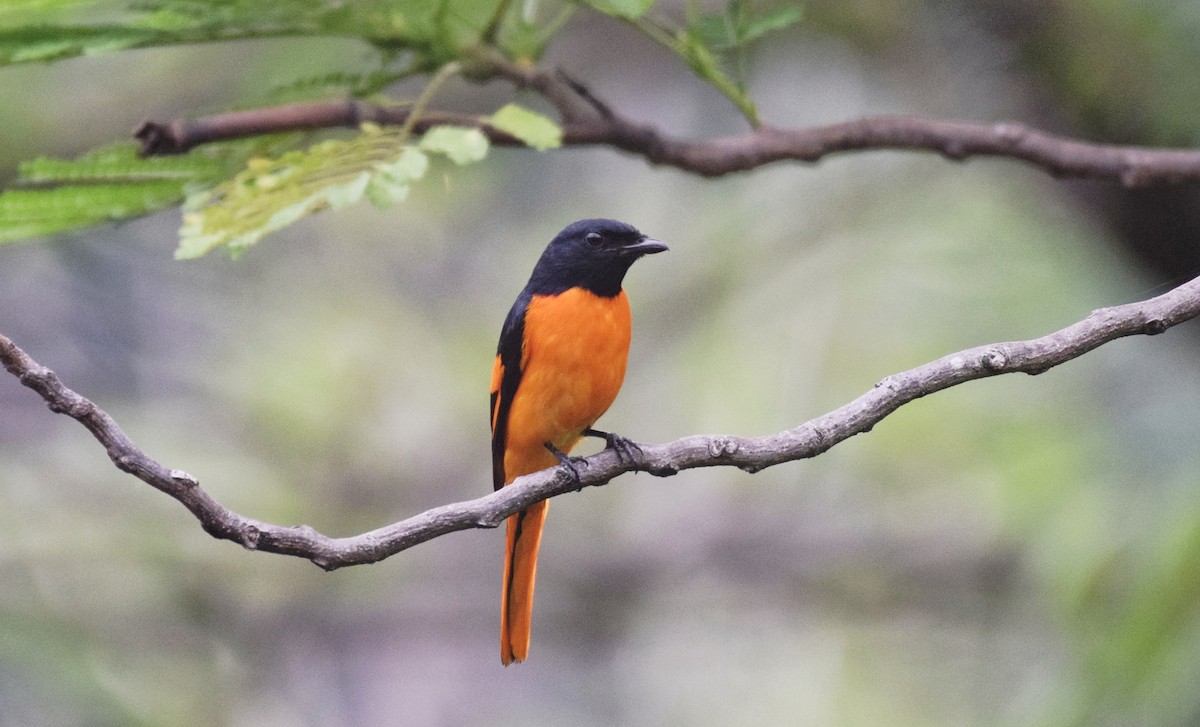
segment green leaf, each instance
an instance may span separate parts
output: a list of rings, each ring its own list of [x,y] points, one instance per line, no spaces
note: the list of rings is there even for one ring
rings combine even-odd
[[[588,5],[601,12],[630,20],[636,20],[642,17],[654,4],[656,0],[588,0]]]
[[[48,61],[87,54],[138,47],[150,43],[156,36],[152,33],[134,29],[102,26],[90,27],[48,27],[34,26],[0,30],[0,64],[11,64],[27,62]]]
[[[66,185],[45,189],[12,189],[0,194],[0,243],[8,243],[137,216],[145,214],[179,202],[182,197],[180,183],[173,181],[143,181],[123,184],[86,184]]]
[[[747,96],[743,87],[728,76],[723,69],[718,56],[697,38],[685,31],[677,40],[673,46],[697,76],[703,78],[729,98],[749,120],[757,121],[757,112],[753,101]]]
[[[369,202],[376,208],[382,210],[406,200],[412,185],[381,176],[372,178],[366,189],[366,196]]]
[[[688,30],[689,35],[697,41],[707,47],[716,50],[726,50],[736,46],[736,32],[725,13],[700,14],[690,22]]]
[[[368,6],[375,5],[374,9],[355,10],[354,26],[365,39],[388,51],[393,51],[402,47],[417,51],[422,58],[424,68],[435,68],[461,56],[464,49],[479,45],[488,26],[502,0],[377,0],[370,2],[359,1],[346,4],[354,9],[360,4]]]
[[[747,21],[740,29],[738,40],[740,44],[750,43],[769,32],[783,29],[800,21],[804,15],[800,7],[786,7]]]
[[[489,143],[486,137],[480,130],[473,128],[443,125],[432,128],[426,132],[420,143],[420,148],[426,151],[443,154],[457,164],[462,165],[482,160],[488,152]]]
[[[189,187],[210,185],[227,176],[240,165],[251,147],[245,142],[238,144],[213,145],[186,155],[140,159],[133,143],[117,144],[95,150],[73,160],[40,158],[20,164],[18,178],[10,188],[0,193],[0,242],[10,242],[143,215],[179,203]]]
[[[423,177],[428,167],[428,158],[421,150],[407,146],[393,162],[375,165],[376,174],[371,178],[366,190],[367,199],[379,210],[404,201],[407,197],[412,182]]]
[[[757,17],[751,16],[746,2],[731,2],[724,12],[699,14],[689,24],[688,33],[701,43],[714,51],[728,51],[738,49],[748,45],[767,33],[785,28],[799,21],[802,17],[802,10],[797,7],[786,7]]]
[[[798,7],[787,7],[755,17],[753,13],[751,0],[727,0],[723,11],[716,13],[690,13],[687,27],[673,31],[665,30],[656,24],[641,22],[637,25],[649,35],[678,53],[688,64],[696,75],[704,79],[729,98],[752,123],[757,123],[757,111],[745,88],[747,48],[752,42],[768,32],[782,28],[798,21],[802,15]]]
[[[54,60],[78,55],[147,46],[161,46],[265,37],[300,37],[337,36],[361,39],[392,55],[402,50],[414,52],[413,67],[436,67],[461,54],[463,49],[478,44],[488,20],[502,0],[356,0],[352,3],[319,0],[155,0],[0,0],[0,64]]]
[[[385,207],[405,200],[411,183],[423,177],[429,165],[425,150],[444,154],[459,164],[479,160],[487,151],[487,141],[478,130],[437,126],[425,135],[418,148],[407,142],[404,129],[386,129],[365,124],[361,133],[350,140],[326,140],[303,150],[291,151],[275,159],[253,158],[234,178],[210,190],[188,197],[176,257],[183,260],[198,257],[221,246],[236,257],[268,235],[320,210],[342,208],[366,198],[376,207]]]
[[[47,186],[67,183],[132,182],[160,180],[177,180],[186,182],[215,180],[228,173],[234,165],[241,163],[241,158],[231,163],[226,154],[215,152],[216,146],[185,155],[142,158],[138,156],[136,144],[124,142],[99,148],[72,160],[42,157],[20,164],[18,184],[25,186]]]
[[[540,151],[560,147],[562,142],[562,128],[550,118],[511,102],[495,112],[489,120],[493,126],[516,137],[529,146]]]
[[[386,207],[406,199],[411,183],[425,176],[429,162],[426,152],[442,154],[459,165],[483,159],[488,149],[487,138],[477,129],[446,126],[432,127],[416,146],[408,143],[405,130],[365,124],[360,134],[350,140],[326,140],[303,150],[292,150],[277,158],[254,158],[232,179],[187,199],[176,258],[191,260],[222,246],[236,257],[269,234],[323,209],[339,209],[366,198],[376,207]]]
[[[418,180],[423,177],[428,168],[428,156],[415,147],[408,146],[392,161],[374,165],[378,175],[402,182],[406,182]]]
[[[269,233],[279,230],[321,209],[341,209],[362,199],[370,177],[369,173],[363,172],[336,183],[327,185],[299,199],[290,198],[277,206],[263,205],[246,207],[253,217],[247,224],[238,225],[239,220],[230,217],[228,213],[237,214],[238,208],[223,207],[215,211],[205,205],[205,197],[198,198],[202,212],[185,212],[183,225],[180,230],[181,242],[175,253],[176,259],[190,259],[199,257],[219,246],[225,246],[232,257],[239,256]],[[189,198],[188,206],[196,204]]]

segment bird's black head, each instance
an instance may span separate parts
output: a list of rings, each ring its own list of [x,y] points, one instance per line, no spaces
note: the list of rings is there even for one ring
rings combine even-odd
[[[581,287],[601,296],[610,297],[619,294],[624,276],[633,262],[642,256],[668,250],[667,245],[649,238],[630,225],[615,220],[603,219],[585,219],[567,226],[550,243],[536,265],[527,288],[532,294],[553,295],[575,287]]]

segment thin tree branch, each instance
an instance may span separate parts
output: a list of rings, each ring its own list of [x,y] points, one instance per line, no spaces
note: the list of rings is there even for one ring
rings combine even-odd
[[[782,161],[816,163],[833,154],[872,150],[933,151],[957,162],[974,157],[1001,157],[1024,161],[1058,177],[1113,179],[1128,187],[1200,182],[1200,149],[1163,149],[1090,143],[1041,131],[1016,122],[982,123],[913,117],[872,117],[825,126],[789,129],[764,125],[746,134],[693,141],[677,138],[654,126],[631,120],[613,110],[581,83],[562,74],[511,65],[502,59],[488,58],[490,72],[541,95],[559,111],[565,146],[610,146],[642,157],[652,164],[669,166],[707,177],[717,177]],[[409,111],[353,100],[291,104],[215,115],[189,121],[145,122],[134,131],[143,155],[182,153],[202,144],[275,132],[356,126],[366,120],[382,124],[404,124]],[[520,144],[514,137],[489,125],[483,117],[447,112],[428,112],[417,121],[416,130],[445,123],[478,127],[497,145]]]
[[[143,156],[181,154],[201,145],[268,134],[345,127],[354,128],[365,122],[402,126],[410,120],[410,108],[375,104],[356,100],[332,102],[297,103],[219,114],[191,120],[176,120],[169,122],[145,121],[134,130],[133,137],[140,142],[139,153]],[[420,134],[435,125],[453,125],[479,128],[496,145],[520,145],[520,141],[503,131],[493,127],[481,117],[448,112],[424,111],[412,125],[412,130]]]
[[[577,482],[557,467],[516,479],[513,484],[478,499],[441,506],[387,526],[352,537],[331,538],[305,525],[286,527],[251,519],[228,510],[206,493],[192,475],[163,466],[137,447],[106,412],[62,383],[55,373],[35,361],[8,338],[0,334],[0,363],[23,384],[38,393],[54,412],[68,415],[83,424],[103,446],[114,465],[181,502],[213,537],[235,541],[250,549],[306,558],[326,570],[376,562],[427,540],[459,530],[496,527],[509,515],[538,501],[584,487],[602,485],[624,473],[638,470],[665,477],[695,467],[735,466],[752,473],[777,464],[816,456],[854,435],[868,431],[895,410],[916,399],[968,381],[1008,373],[1037,374],[1078,357],[1107,342],[1129,335],[1153,335],[1200,315],[1200,277],[1147,301],[1097,310],[1078,323],[1034,340],[992,344],[964,350],[885,378],[857,399],[795,428],[767,436],[752,438],[720,435],[690,436],[662,445],[643,445],[633,461],[609,449],[586,458]]]

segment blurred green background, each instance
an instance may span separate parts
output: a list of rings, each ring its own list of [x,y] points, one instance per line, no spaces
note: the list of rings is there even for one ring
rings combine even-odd
[[[819,458],[750,475],[731,469],[692,471],[666,480],[639,475],[555,500],[543,546],[531,660],[503,670],[496,655],[502,531],[453,533],[373,566],[325,573],[305,561],[248,552],[205,535],[181,506],[115,469],[81,426],[48,410],[10,376],[0,386],[0,725],[1192,725],[1200,721],[1200,382],[1200,329],[1191,323],[1160,337],[1121,340],[1036,378],[1008,376],[969,384],[917,402]],[[716,431],[756,436],[791,427],[852,399],[885,376],[970,345],[1044,335],[1100,307],[1151,297],[1199,271],[1194,188],[1125,191],[1111,183],[1060,182],[1015,161],[953,163],[928,155],[869,152],[706,181],[604,149],[494,150],[486,164],[432,170],[438,178],[386,213],[365,205],[291,226],[242,257],[173,262],[178,211],[54,240],[0,248],[0,330],[109,412],[152,457],[193,474],[224,504],[251,517],[347,536],[490,490],[486,387],[500,323],[543,246],[564,224],[588,215],[622,218],[673,246],[626,278],[636,325],[626,386],[601,426],[649,443]],[[761,43],[750,60],[751,91],[768,123],[798,127],[887,113],[984,120],[1012,119],[1101,141],[1194,146],[1200,133],[1200,14],[1189,0],[968,3],[851,0],[805,4],[806,21]],[[264,88],[343,63],[353,66],[368,50],[345,40],[251,42],[141,51],[0,69],[0,181],[37,154],[70,155],[126,135],[139,120],[191,116],[252,102]],[[547,55],[629,115],[693,138],[743,131],[737,112],[671,55],[617,21],[577,13]],[[451,85],[438,105],[487,111],[508,98],[504,86]]]

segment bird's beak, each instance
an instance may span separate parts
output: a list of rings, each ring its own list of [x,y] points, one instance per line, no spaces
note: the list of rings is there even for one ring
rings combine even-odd
[[[670,248],[664,243],[654,239],[642,237],[637,243],[621,248],[622,254],[638,256],[657,253],[666,251]]]

